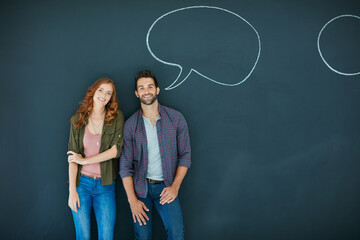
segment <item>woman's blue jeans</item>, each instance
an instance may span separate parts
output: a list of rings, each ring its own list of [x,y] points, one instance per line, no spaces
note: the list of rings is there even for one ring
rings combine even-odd
[[[182,213],[180,203],[178,197],[172,202],[169,204],[160,205],[160,195],[162,191],[165,187],[165,183],[157,184],[153,184],[147,183],[148,193],[146,198],[137,198],[144,203],[150,211],[146,213],[150,220],[145,222],[148,224],[140,226],[139,222],[134,223],[135,239],[144,240],[148,240],[152,239],[152,211],[153,207],[156,209],[163,221],[167,234],[169,240],[184,240],[184,230]]]
[[[107,240],[113,239],[114,230],[116,215],[115,184],[115,182],[111,185],[101,185],[101,179],[95,179],[82,175],[80,178],[80,183],[77,189],[80,201],[80,206],[77,213],[72,211],[76,232],[76,239],[81,240],[86,239],[90,239],[91,235],[90,233],[91,207],[94,211],[98,229],[98,239]]]

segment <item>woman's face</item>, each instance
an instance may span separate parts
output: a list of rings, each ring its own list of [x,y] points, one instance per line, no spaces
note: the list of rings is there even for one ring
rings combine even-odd
[[[113,93],[113,89],[112,84],[108,83],[103,83],[105,84],[101,84],[97,90],[95,92],[94,97],[93,95],[94,105],[98,105],[104,107],[105,107],[108,102],[109,102],[111,98]]]

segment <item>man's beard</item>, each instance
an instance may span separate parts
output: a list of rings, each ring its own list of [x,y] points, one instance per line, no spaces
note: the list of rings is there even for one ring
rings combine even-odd
[[[139,98],[141,103],[145,104],[146,105],[152,105],[157,99],[157,94],[156,94],[150,99],[148,99],[146,100],[141,97]]]

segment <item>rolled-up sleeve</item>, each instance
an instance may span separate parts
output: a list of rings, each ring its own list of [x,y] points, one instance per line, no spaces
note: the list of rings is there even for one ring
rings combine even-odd
[[[123,135],[124,133],[124,143],[121,156],[120,159],[120,169],[119,173],[121,177],[122,178],[132,176],[134,175],[133,158],[133,146],[131,132],[127,123],[125,123],[124,130]]]
[[[72,151],[79,154],[80,153],[79,150],[78,137],[76,133],[77,133],[74,126],[74,121],[71,122],[70,130],[68,146],[68,151]]]
[[[191,150],[189,133],[187,124],[185,119],[182,114],[180,114],[179,119],[177,131],[178,157],[178,161],[177,165],[185,167],[190,168],[191,164]]]
[[[111,144],[111,146],[116,145],[117,149],[117,154],[115,158],[116,158],[120,157],[122,149],[124,143],[123,134],[124,120],[124,116],[122,112],[120,110],[116,119],[115,126],[115,132],[113,140]]]

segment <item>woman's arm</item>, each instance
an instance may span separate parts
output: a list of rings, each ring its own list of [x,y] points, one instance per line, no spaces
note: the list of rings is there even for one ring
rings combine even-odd
[[[73,211],[77,212],[77,207],[80,207],[80,202],[78,194],[76,188],[76,176],[77,178],[78,165],[75,163],[69,163],[69,193],[68,205]]]
[[[68,154],[73,154],[68,156],[68,161],[69,163],[73,162],[82,165],[97,163],[103,162],[114,158],[118,158],[120,155],[123,144],[123,135],[124,117],[123,113],[120,111],[118,111],[118,115],[115,122],[115,130],[112,141],[111,142],[111,148],[103,152],[91,157],[87,158],[85,158],[76,152],[72,151],[69,151]]]
[[[69,163],[68,171],[69,179],[69,192],[68,205],[73,211],[77,212],[77,207],[80,207],[80,202],[78,194],[76,188],[76,184],[78,168],[78,164],[74,163]],[[71,122],[70,132],[69,136],[68,151],[79,152],[79,146],[77,138],[78,133],[79,132],[75,130],[74,125],[75,120]]]
[[[117,155],[117,149],[116,145],[113,145],[111,148],[103,152],[88,158],[84,158],[79,154],[72,151],[68,151],[67,154],[73,154],[68,156],[68,162],[71,163],[76,163],[81,165],[85,165],[95,163],[97,163],[109,160],[115,158]]]

